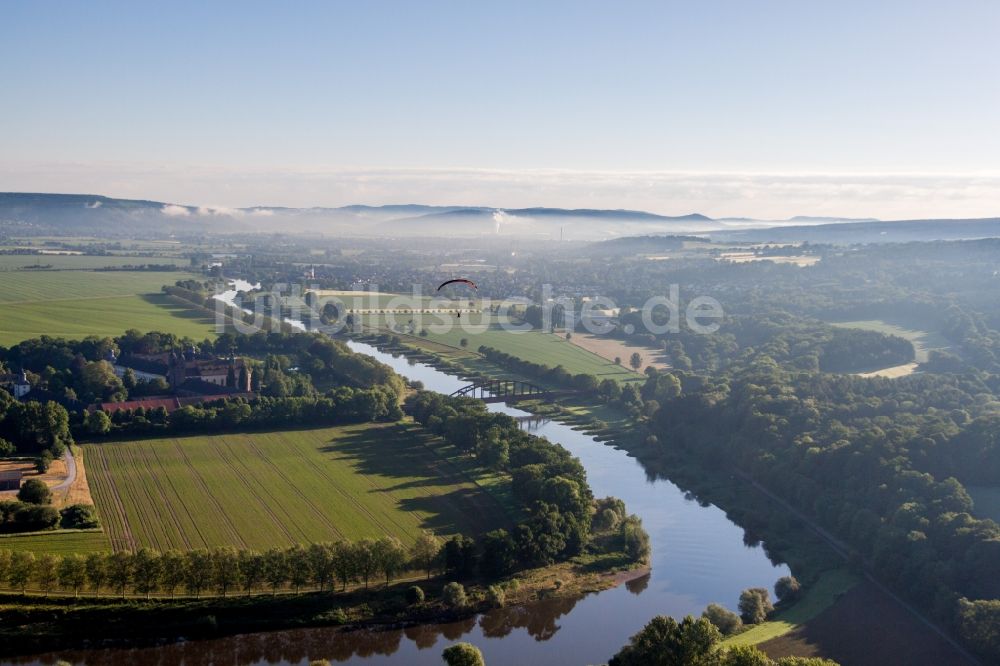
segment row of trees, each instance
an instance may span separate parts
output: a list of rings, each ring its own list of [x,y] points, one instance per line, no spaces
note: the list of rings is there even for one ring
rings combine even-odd
[[[222,398],[195,405],[187,405],[171,413],[162,407],[150,409],[119,410],[109,415],[99,410],[80,416],[75,424],[81,435],[134,434],[164,431],[183,433],[213,432],[220,429],[325,426],[349,423],[397,420],[403,416],[395,392],[382,384],[369,388],[336,387],[321,395],[275,398],[260,396],[253,398]]]
[[[366,589],[373,580],[384,580],[386,585],[406,571],[419,570],[431,574],[443,559],[443,545],[434,535],[426,534],[407,550],[396,538],[367,539],[269,549],[263,552],[225,548],[160,553],[147,549],[130,552],[60,555],[0,550],[0,583],[23,592],[31,585],[46,593],[58,589],[75,594],[88,591],[96,596],[105,591],[124,597],[128,592],[148,596],[157,592],[173,596],[179,591],[197,597],[209,591],[223,597],[236,590],[247,594],[264,589],[273,593],[287,588],[297,593],[305,588],[331,592],[355,583],[363,583]]]

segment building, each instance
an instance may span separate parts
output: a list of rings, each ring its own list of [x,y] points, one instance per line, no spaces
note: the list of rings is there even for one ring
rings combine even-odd
[[[131,370],[137,380],[146,382],[153,381],[160,379],[167,380],[165,375],[151,372],[120,363],[118,358],[114,349],[109,349],[104,360],[111,364],[116,375],[120,378],[124,377],[126,370]]]
[[[189,348],[180,354],[171,352],[168,362],[168,380],[172,388],[176,391],[182,390],[187,383],[195,387],[206,384],[222,387],[228,387],[240,392],[250,392],[253,369],[243,359],[232,356],[226,359],[211,356],[206,358],[198,356],[195,348]]]
[[[0,471],[0,491],[6,491],[19,490],[21,486],[22,476],[22,472],[19,470],[13,470],[11,471]]]
[[[8,390],[16,399],[20,400],[32,390],[32,386],[28,380],[26,372],[22,370],[20,373],[15,373],[0,375],[0,386]]]

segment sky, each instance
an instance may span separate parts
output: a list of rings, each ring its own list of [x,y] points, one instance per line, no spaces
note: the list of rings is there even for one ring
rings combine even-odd
[[[633,208],[668,214],[769,217],[816,215],[890,218],[1000,216],[1000,4],[994,0],[900,1],[508,2],[36,2],[0,0],[0,191],[80,192],[190,204],[319,206],[396,203]]]

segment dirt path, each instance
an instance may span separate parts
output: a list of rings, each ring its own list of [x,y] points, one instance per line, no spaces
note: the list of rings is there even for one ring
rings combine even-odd
[[[77,475],[77,467],[76,460],[68,446],[64,455],[64,459],[67,469],[67,477],[60,483],[50,488],[53,493],[64,491],[69,489],[72,484],[76,481]]]

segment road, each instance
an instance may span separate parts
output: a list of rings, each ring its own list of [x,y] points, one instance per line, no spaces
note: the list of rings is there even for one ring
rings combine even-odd
[[[76,461],[69,447],[67,447],[64,456],[64,460],[67,467],[67,476],[65,480],[50,488],[53,493],[68,490],[76,479],[77,475],[77,468]]]

